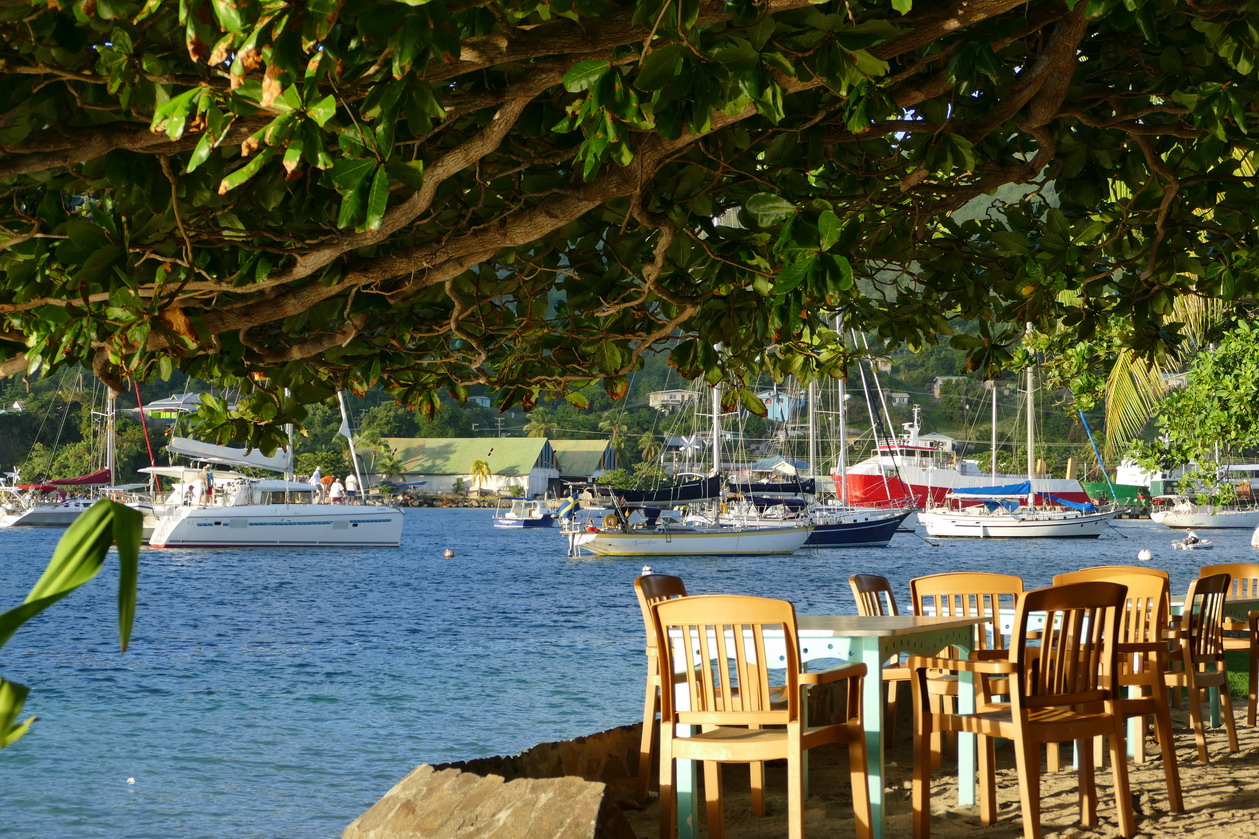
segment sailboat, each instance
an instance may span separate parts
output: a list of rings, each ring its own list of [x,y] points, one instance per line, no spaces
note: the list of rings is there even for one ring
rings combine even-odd
[[[11,483],[0,482],[0,528],[21,527],[67,527],[102,496],[116,497],[142,512],[148,512],[148,506],[130,497],[132,491],[144,485],[118,486],[114,484],[116,472],[115,425],[115,394],[107,391],[104,417],[105,467],[90,473],[72,478],[55,479],[33,484],[20,484],[18,470],[6,474]]]
[[[1027,480],[1019,484],[983,487],[955,487],[948,492],[943,505],[919,513],[919,521],[931,537],[1014,538],[1096,538],[1108,527],[1117,512],[1097,512],[1091,503],[1084,503],[1034,490],[1034,369],[1029,366],[1027,373]],[[1044,503],[1054,506],[1037,506],[1038,497]]]
[[[617,498],[613,511],[606,516],[602,527],[592,524],[582,527],[570,522],[563,531],[569,545],[569,554],[575,556],[586,553],[602,556],[759,555],[790,554],[802,548],[814,528],[806,521],[760,526],[723,519],[723,512],[718,505],[710,517],[691,516],[684,520],[662,514],[660,508],[632,506]],[[713,432],[713,454],[712,475],[695,483],[715,487],[720,486],[720,391],[714,387],[712,412]]]
[[[379,506],[316,503],[318,487],[291,479],[291,449],[272,456],[175,436],[168,444],[169,451],[202,463],[203,467],[168,466],[148,467],[140,471],[171,478],[175,484],[162,501],[154,505],[149,545],[160,548],[273,547],[399,547],[404,516],[399,508]],[[247,467],[284,474],[283,478],[258,479],[236,470]],[[350,437],[342,401],[343,422],[342,433]],[[359,468],[352,444],[350,448],[356,474]]]

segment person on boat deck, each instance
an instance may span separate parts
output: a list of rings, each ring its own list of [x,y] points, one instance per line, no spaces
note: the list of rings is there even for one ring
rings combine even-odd
[[[358,481],[355,475],[351,473],[346,476],[344,483],[347,498],[346,503],[351,504],[357,504]]]
[[[345,491],[345,487],[339,479],[334,479],[329,488],[329,498],[331,503],[339,504],[343,503]]]
[[[214,470],[212,465],[206,465],[202,470],[202,479],[205,485],[205,492],[207,503],[213,504],[214,490]]]
[[[1187,530],[1186,535],[1184,538],[1184,543],[1189,545],[1196,544],[1201,540],[1192,530]]]
[[[204,481],[198,477],[192,481],[192,501],[193,505],[199,507],[203,506],[205,487]]]
[[[316,488],[315,497],[314,499],[315,503],[321,503],[323,500],[323,488],[321,472],[319,465],[315,467],[309,479],[308,483]]]

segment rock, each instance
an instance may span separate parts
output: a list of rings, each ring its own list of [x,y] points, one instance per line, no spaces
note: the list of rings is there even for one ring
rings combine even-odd
[[[346,828],[341,839],[400,839],[413,837],[427,839],[530,839],[543,836],[552,839],[634,839],[634,835],[620,810],[610,801],[605,783],[575,777],[506,779],[493,775],[478,775],[456,769],[439,769],[425,765],[411,772],[370,809]]]

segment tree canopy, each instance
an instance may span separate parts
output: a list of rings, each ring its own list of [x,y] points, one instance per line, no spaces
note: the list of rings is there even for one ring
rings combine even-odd
[[[891,345],[936,341],[955,316],[980,322],[979,334],[952,336],[975,370],[1005,363],[1025,324],[1062,325],[1085,339],[1118,321],[1128,344],[1141,349],[1177,338],[1165,316],[1179,295],[1231,298],[1254,293],[1257,5],[1193,0],[730,0],[406,0],[180,0],[0,0],[0,375],[18,375],[67,363],[88,363],[104,381],[151,380],[177,369],[210,381],[256,382],[239,415],[218,417],[220,432],[274,445],[279,419],[340,386],[360,392],[378,381],[402,404],[432,412],[442,390],[462,399],[478,383],[497,389],[503,406],[533,403],[599,379],[618,398],[644,353],[664,348],[683,375],[734,382],[728,400],[757,401],[742,384],[746,370],[823,376],[846,363],[829,325],[835,311]],[[961,222],[950,214],[1009,183],[1030,184],[1023,197]]]

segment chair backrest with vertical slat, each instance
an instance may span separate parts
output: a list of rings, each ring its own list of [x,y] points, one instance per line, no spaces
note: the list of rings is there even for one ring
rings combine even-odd
[[[1222,628],[1223,624],[1223,607],[1231,585],[1231,577],[1226,573],[1217,573],[1191,581],[1184,603],[1180,626],[1182,632],[1188,635],[1192,655],[1196,658],[1209,658],[1221,656],[1223,652]]]
[[[1146,566],[1117,565],[1091,567],[1055,577],[1055,581],[1062,577],[1071,577],[1072,581],[1109,580],[1114,574],[1121,573],[1131,575],[1143,575],[1159,577],[1169,580],[1169,572],[1163,569]]]
[[[1154,569],[1147,569],[1130,566],[1106,566],[1057,575],[1053,579],[1054,585],[1063,585],[1080,582],[1099,581],[1113,582],[1124,586],[1127,590],[1119,641],[1124,644],[1146,644],[1162,642],[1169,622],[1170,597],[1168,577],[1165,572],[1151,573]]]
[[[646,637],[646,647],[649,654],[655,653],[656,641],[651,605],[663,600],[688,596],[683,580],[679,577],[661,574],[644,574],[635,578],[634,586],[645,625]]]
[[[1216,574],[1225,573],[1231,577],[1230,596],[1237,599],[1259,599],[1259,563],[1229,563],[1204,566],[1200,569],[1200,576],[1204,577]]]
[[[1091,704],[1117,696],[1119,676],[1117,654],[1121,610],[1124,606],[1126,589],[1115,583],[1096,581],[1049,587],[1026,592],[1021,596],[1010,646],[1010,661],[1016,665],[1018,676],[1012,698],[1015,713],[1037,708]],[[1032,616],[1044,614],[1043,627],[1036,629]]]
[[[890,582],[886,577],[869,574],[858,574],[850,577],[850,584],[859,615],[870,616],[898,615],[899,612]]]
[[[662,720],[677,724],[708,725],[781,725],[798,720],[798,696],[799,650],[794,606],[789,601],[734,595],[705,595],[660,601],[652,607],[662,671],[686,680],[686,702],[680,702],[672,690],[662,690]],[[785,706],[772,707],[770,669],[786,668]],[[765,630],[781,630],[785,661],[767,661]]]
[[[991,623],[976,625],[976,649],[1004,649],[1006,645],[1005,636],[1000,630],[1002,609],[1012,610],[1016,607],[1018,596],[1024,592],[1023,579],[1014,575],[986,572],[947,572],[911,579],[910,584],[912,605],[915,615],[925,615],[970,617],[974,616],[991,618]]]

